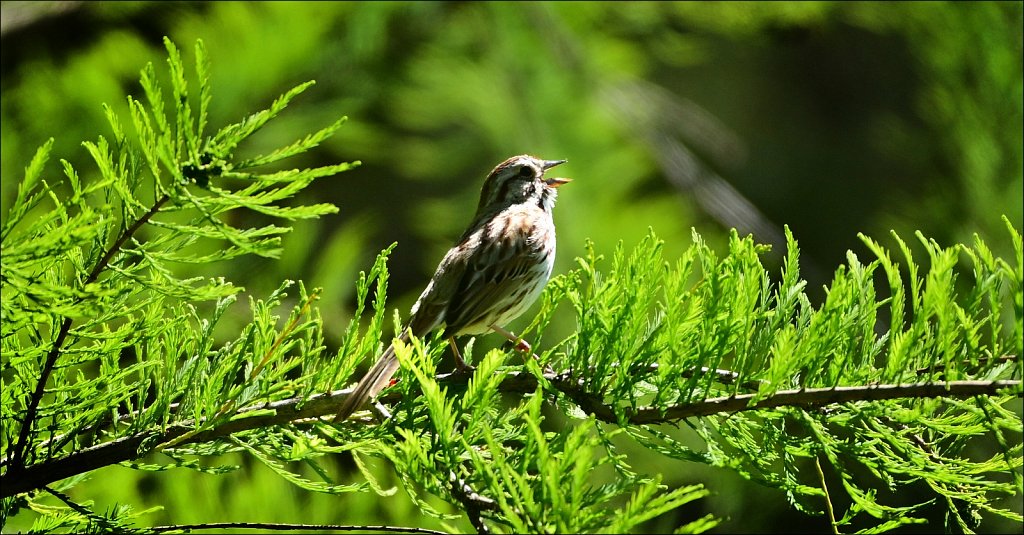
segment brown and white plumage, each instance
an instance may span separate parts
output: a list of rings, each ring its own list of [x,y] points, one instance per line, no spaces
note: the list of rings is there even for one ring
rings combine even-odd
[[[427,286],[413,307],[409,323],[399,338],[406,340],[411,333],[421,337],[441,327],[446,336],[477,335],[495,330],[507,335],[502,326],[522,314],[537,298],[550,277],[555,255],[555,233],[552,211],[557,194],[556,188],[570,180],[562,178],[544,179],[544,172],[566,160],[544,161],[525,154],[507,159],[491,171],[484,183],[476,213],[469,227],[441,261]],[[362,406],[388,384],[400,365],[390,345],[346,399],[336,418],[343,419]]]

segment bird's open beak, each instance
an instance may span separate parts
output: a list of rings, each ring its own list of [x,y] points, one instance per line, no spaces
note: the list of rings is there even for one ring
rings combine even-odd
[[[542,166],[543,170],[547,170],[563,163],[565,163],[568,161],[563,159],[564,160],[557,160],[543,161]]]
[[[548,187],[556,188],[571,181],[571,179],[565,178],[549,178],[544,181]],[[543,161],[542,167],[544,171],[566,162],[568,161],[563,159],[564,160],[555,160]]]

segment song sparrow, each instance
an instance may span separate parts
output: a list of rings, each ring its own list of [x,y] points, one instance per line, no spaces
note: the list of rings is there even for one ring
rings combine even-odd
[[[525,154],[507,159],[492,170],[483,185],[477,210],[469,227],[441,261],[429,283],[411,310],[411,318],[399,338],[405,340],[412,334],[421,337],[439,328],[448,336],[459,367],[466,367],[454,342],[454,336],[483,334],[494,330],[517,344],[521,350],[528,351],[530,346],[502,327],[526,310],[540,294],[552,271],[556,242],[552,211],[559,186],[570,181],[565,178],[544,178],[545,171],[567,160],[541,160]],[[335,419],[345,419],[388,385],[399,365],[392,345],[387,348],[346,399]]]

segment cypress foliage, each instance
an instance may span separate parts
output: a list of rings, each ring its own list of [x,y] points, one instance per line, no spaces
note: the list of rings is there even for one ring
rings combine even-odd
[[[259,168],[299,155],[331,137],[344,118],[289,145],[245,160],[233,152],[313,83],[298,85],[263,111],[209,134],[209,67],[201,41],[195,45],[197,93],[190,92],[179,50],[167,40],[171,92],[167,100],[151,64],[141,71],[145,102],[127,98],[136,137],[129,138],[108,106],[112,137],[84,143],[102,178],[86,184],[67,160],[60,181],[46,178],[52,143],[43,145],[26,168],[16,199],[2,223],[2,484],[0,522],[31,508],[35,531],[157,532],[233,525],[137,527],[141,513],[126,505],[101,512],[67,494],[93,470],[118,463],[142,471],[183,467],[220,474],[233,468],[216,464],[229,452],[246,453],[302,490],[338,494],[369,491],[390,495],[366,462],[371,457],[387,460],[422,513],[449,520],[464,518],[479,532],[625,532],[701,498],[715,489],[668,483],[674,466],[701,462],[784,492],[796,509],[827,518],[835,531],[884,531],[922,521],[921,508],[936,501],[946,507],[949,529],[973,532],[989,514],[1022,521],[1005,499],[1021,496],[1022,284],[1022,234],[1004,218],[1016,257],[996,259],[981,240],[945,247],[918,233],[915,245],[893,234],[888,245],[861,235],[867,260],[850,251],[846,264],[837,268],[822,305],[812,306],[800,275],[798,242],[787,229],[786,265],[776,281],[760,262],[767,248],[734,232],[724,253],[713,251],[695,231],[691,247],[679,258],[667,259],[654,232],[631,249],[621,246],[607,259],[593,251],[551,282],[525,335],[542,350],[535,360],[498,348],[476,358],[473,374],[438,374],[435,366],[447,348],[440,338],[397,345],[403,370],[378,407],[340,423],[331,420],[362,362],[375,358],[384,342],[389,247],[356,282],[357,309],[335,354],[325,349],[315,291],[289,280],[264,299],[250,299],[252,320],[228,343],[216,343],[213,329],[242,289],[218,277],[179,278],[175,265],[281,254],[280,239],[291,221],[335,213],[334,205],[288,203],[314,180],[346,171],[359,163],[263,172]],[[365,481],[340,484],[329,459],[340,453],[353,456]],[[574,315],[577,330],[560,341],[541,338],[555,312]],[[244,207],[284,223],[240,229],[226,215]],[[639,452],[656,452],[666,458],[662,473],[644,473],[630,459]],[[682,521],[679,532],[701,532],[724,521],[710,516]],[[929,495],[908,504],[900,492],[923,484]],[[430,504],[439,497],[463,514],[451,516]],[[42,504],[43,497],[56,497],[64,507]]]

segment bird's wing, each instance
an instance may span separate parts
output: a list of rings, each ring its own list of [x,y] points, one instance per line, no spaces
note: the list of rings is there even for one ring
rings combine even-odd
[[[481,323],[497,304],[508,299],[517,291],[524,288],[526,281],[536,275],[533,271],[546,253],[541,242],[524,240],[521,235],[499,238],[507,235],[500,219],[466,234],[460,242],[450,249],[439,265],[435,274],[417,302],[410,326],[414,333],[421,336],[444,323],[448,334],[455,334],[467,327]],[[481,325],[480,330],[486,330],[487,325]],[[522,217],[517,214],[504,217]]]
[[[467,259],[464,273],[451,297],[445,319],[448,333],[456,333],[467,327],[488,321],[487,316],[497,315],[495,308],[510,300],[515,292],[526,289],[529,284],[528,280],[536,276],[537,263],[544,261],[537,256],[543,254],[521,238],[509,239],[489,240],[487,247],[478,247]],[[482,325],[478,329],[489,330],[489,325]],[[513,306],[509,301],[504,308]]]

